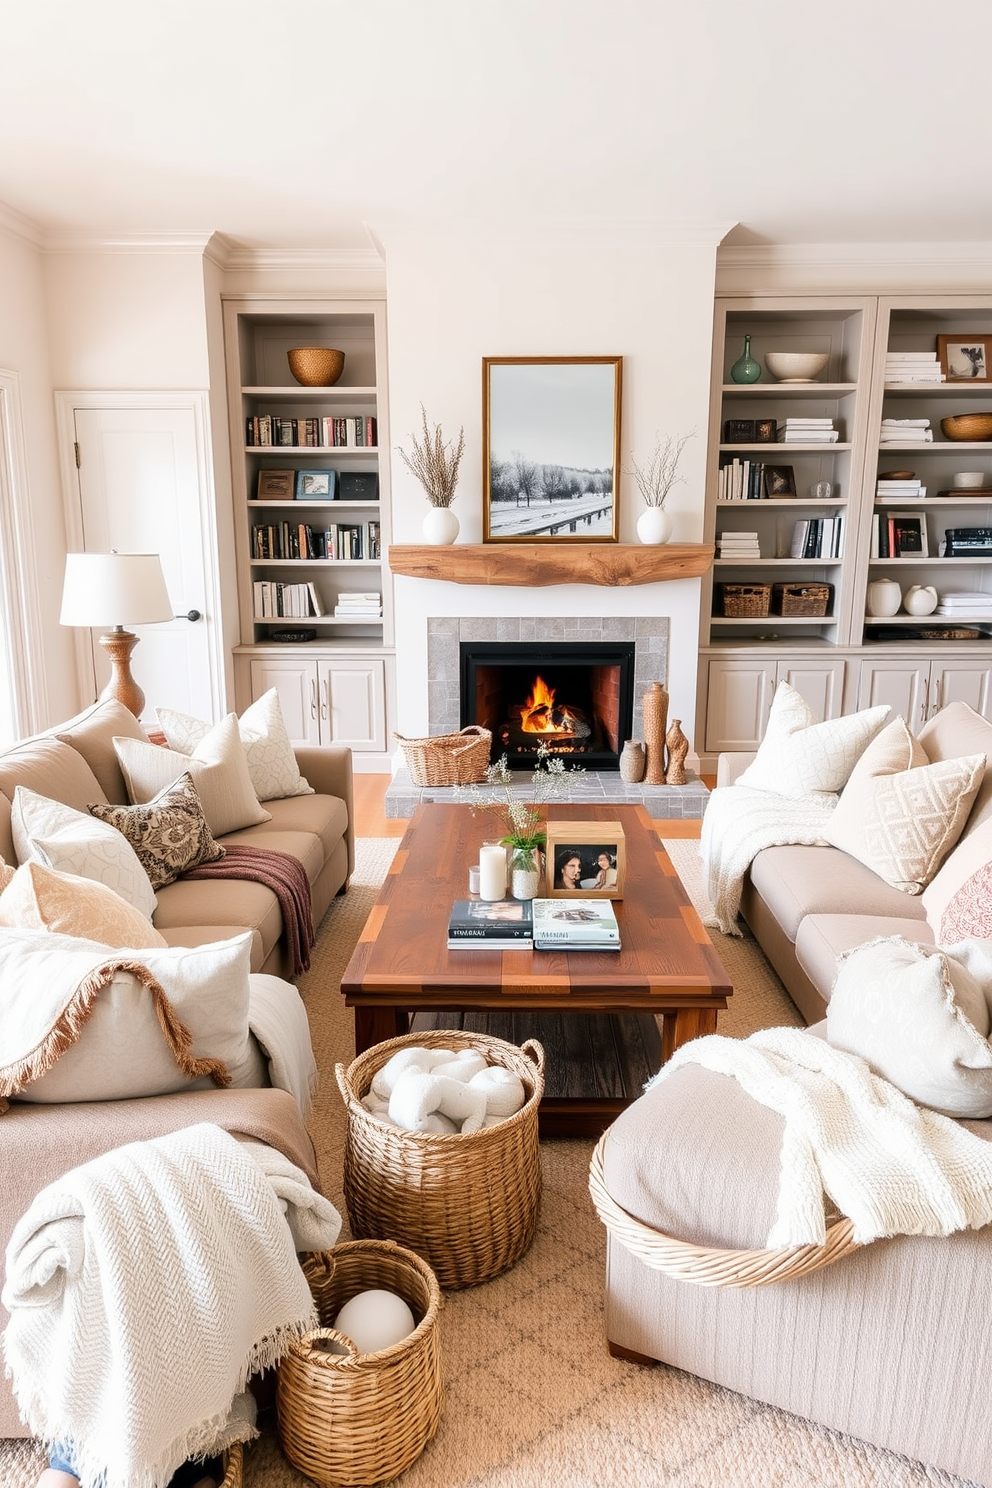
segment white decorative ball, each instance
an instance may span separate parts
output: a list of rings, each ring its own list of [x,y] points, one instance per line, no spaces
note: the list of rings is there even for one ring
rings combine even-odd
[[[416,1326],[414,1315],[405,1301],[395,1293],[382,1289],[370,1289],[357,1294],[344,1304],[333,1321],[332,1327],[351,1339],[359,1353],[371,1353],[391,1347],[413,1332]]]

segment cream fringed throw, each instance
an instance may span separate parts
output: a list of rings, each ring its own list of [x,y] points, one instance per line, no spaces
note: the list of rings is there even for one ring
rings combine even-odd
[[[741,933],[737,925],[743,879],[756,854],[767,847],[790,844],[827,845],[821,831],[837,805],[838,796],[822,792],[801,800],[786,798],[771,792],[737,784],[712,790],[702,822],[700,849],[708,896],[713,906],[713,915],[703,917],[704,924],[718,928],[723,934],[737,936]]]
[[[853,1239],[860,1244],[895,1234],[943,1235],[992,1223],[992,1146],[949,1118],[915,1104],[892,1085],[873,1074],[865,1060],[832,1047],[825,1040],[798,1028],[771,1028],[741,1041],[712,1034],[682,1045],[650,1084],[654,1085],[688,1062],[733,1077],[752,1098],[780,1114],[785,1121],[777,1218],[767,1242],[771,1249],[823,1243],[825,1236],[824,1192],[854,1225]]]
[[[269,1146],[242,1144],[216,1126],[204,1123],[155,1140],[128,1144],[75,1169],[41,1191],[15,1228],[7,1249],[7,1278],[1,1298],[11,1315],[4,1337],[6,1365],[23,1419],[45,1441],[70,1440],[81,1483],[101,1482],[101,1488],[161,1488],[183,1461],[256,1434],[247,1420],[232,1418],[232,1405],[254,1371],[274,1365],[292,1340],[314,1324],[314,1306],[296,1251],[331,1249],[341,1228],[337,1210],[311,1187],[302,1171]]]

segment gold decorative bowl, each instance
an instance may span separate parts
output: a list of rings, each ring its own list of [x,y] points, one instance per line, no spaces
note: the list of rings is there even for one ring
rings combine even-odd
[[[313,387],[332,386],[338,381],[343,371],[345,360],[345,353],[339,350],[320,347],[302,347],[289,350],[287,354],[291,373],[301,385]]]
[[[956,441],[983,442],[992,440],[992,412],[981,412],[948,417],[941,420],[940,426],[945,438]]]

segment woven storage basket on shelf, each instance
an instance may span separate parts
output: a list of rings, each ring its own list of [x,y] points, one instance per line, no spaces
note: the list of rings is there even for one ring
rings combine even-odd
[[[768,616],[771,591],[771,584],[742,584],[724,583],[717,586],[721,614],[728,618],[762,618]]]
[[[632,1216],[615,1201],[606,1186],[604,1160],[608,1131],[596,1145],[590,1165],[589,1188],[598,1215],[613,1238],[643,1263],[676,1279],[698,1285],[750,1288],[793,1279],[814,1272],[857,1249],[852,1237],[852,1221],[841,1216],[828,1223],[824,1245],[809,1245],[788,1249],[735,1250],[701,1246],[669,1237]]]
[[[544,1050],[532,1039],[520,1047],[487,1035],[444,1029],[406,1035],[372,1046],[348,1066],[336,1065],[336,1076],[348,1113],[344,1163],[345,1198],[352,1234],[365,1237],[392,1237],[429,1260],[442,1287],[456,1289],[484,1281],[513,1265],[528,1249],[536,1228],[541,1182],[538,1143],[538,1107],[544,1090]],[[478,1051],[489,1064],[505,1067],[520,1077],[528,1097],[523,1107],[503,1122],[470,1134],[437,1135],[404,1130],[374,1118],[361,1103],[378,1071],[396,1052],[413,1046]]]
[[[397,733],[393,735],[400,743],[413,784],[420,786],[448,786],[483,782],[490,759],[492,736],[490,730],[471,724],[457,733],[432,737],[409,739]]]
[[[440,1417],[442,1386],[437,1321],[442,1298],[436,1277],[423,1259],[391,1241],[344,1242],[332,1251],[307,1255],[303,1265],[322,1325],[294,1343],[278,1365],[276,1398],[279,1439],[286,1456],[297,1469],[319,1483],[338,1488],[354,1488],[390,1481],[410,1466],[436,1432]],[[414,1332],[390,1348],[359,1355],[350,1340],[329,1325],[343,1305],[359,1292],[378,1288],[394,1292],[408,1303],[418,1323]],[[322,1341],[345,1347],[346,1353],[324,1351]]]
[[[776,583],[772,585],[772,613],[786,617],[825,617],[828,611],[832,589],[828,583],[811,582],[807,583]]]

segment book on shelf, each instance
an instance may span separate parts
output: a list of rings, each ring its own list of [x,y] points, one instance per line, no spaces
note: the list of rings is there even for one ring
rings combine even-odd
[[[254,619],[279,618],[313,618],[324,614],[323,608],[315,609],[310,584],[299,584],[276,581],[254,581],[252,586]]]
[[[462,899],[454,901],[448,923],[448,941],[461,945],[468,943],[494,948],[497,943],[518,947],[529,946],[533,936],[533,921],[531,902],[505,898],[498,901],[487,901],[479,899]]]
[[[246,445],[250,447],[303,448],[340,448],[344,449],[375,448],[377,443],[377,419],[371,415],[324,417],[285,417],[268,414],[246,416],[245,431]]]
[[[608,899],[590,899],[570,896],[559,898],[538,898],[532,901],[534,949],[562,949],[566,950],[593,949],[601,950],[620,949],[620,932],[612,901]]]

